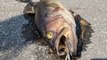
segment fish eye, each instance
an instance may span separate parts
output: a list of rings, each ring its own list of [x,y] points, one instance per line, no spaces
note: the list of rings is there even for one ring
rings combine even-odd
[[[47,35],[46,35],[49,40],[51,40],[53,37],[53,33],[51,32],[47,32]]]

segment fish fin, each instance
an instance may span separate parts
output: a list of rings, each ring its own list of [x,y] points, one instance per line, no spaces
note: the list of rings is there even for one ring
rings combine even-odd
[[[80,38],[84,39],[84,35],[86,32],[88,28],[86,27],[90,26],[90,22],[89,24],[88,21],[83,18],[78,14],[71,10],[69,10],[73,16],[75,20],[77,27],[78,31],[77,29],[77,35],[79,33],[79,37],[80,35],[82,36],[78,38]],[[79,28],[79,29],[78,30],[78,28]],[[82,31],[79,31],[80,30]]]
[[[28,3],[25,7],[23,13],[26,14],[35,14],[36,6],[37,3]]]

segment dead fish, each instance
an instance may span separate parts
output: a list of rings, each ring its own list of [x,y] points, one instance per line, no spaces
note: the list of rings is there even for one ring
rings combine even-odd
[[[35,22],[36,28],[39,33],[44,39],[45,40],[48,42],[50,49],[53,53],[54,50],[58,56],[61,56],[66,55],[66,57],[65,60],[66,60],[66,59],[71,60],[70,56],[75,56],[77,52],[77,48],[78,40],[76,32],[76,25],[75,18],[77,15],[75,17],[75,14],[70,12],[71,11],[67,10],[59,0],[39,0],[41,1],[35,4],[31,4],[33,3],[27,4],[29,5],[25,8],[24,13],[28,14],[31,13],[31,14],[35,14],[35,20],[34,18]],[[79,17],[76,18],[79,19]],[[83,25],[82,22],[81,24]]]

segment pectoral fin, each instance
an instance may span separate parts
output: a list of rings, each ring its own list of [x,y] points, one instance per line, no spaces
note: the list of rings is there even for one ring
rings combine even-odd
[[[90,27],[90,23],[87,22],[87,20],[83,19],[80,15],[75,13],[74,11],[70,10],[69,10],[73,16],[75,20],[77,27],[78,28],[79,28],[77,31],[77,35],[79,33],[81,35],[80,38],[84,39],[84,35],[86,32],[88,28],[89,25]],[[80,32],[80,30],[81,30],[81,31]]]

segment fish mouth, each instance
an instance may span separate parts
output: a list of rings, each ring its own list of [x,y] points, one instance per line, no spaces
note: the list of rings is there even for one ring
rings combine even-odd
[[[72,46],[67,46],[70,44],[69,41],[67,41],[66,37],[63,35],[60,39],[58,43],[57,41],[58,46],[57,44],[57,49],[56,49],[58,57],[59,56],[61,56],[69,54],[72,55],[72,54],[69,48],[72,48]]]
[[[65,36],[62,36],[59,41],[57,47],[59,47],[55,50],[57,50],[57,54],[60,56],[67,54],[66,53],[67,48],[65,43],[66,39],[65,41]]]
[[[64,35],[67,30],[67,28],[63,28],[56,40],[55,43],[56,52],[58,56],[62,56],[70,54],[68,55],[72,55],[72,53],[71,53],[69,48],[72,48],[72,46],[70,42],[68,40],[70,39],[66,38],[68,37]]]
[[[69,49],[68,45],[66,44],[68,44],[65,36],[63,35],[60,39],[57,47],[58,47],[56,50],[58,56],[65,56],[65,60],[72,60],[72,53]],[[71,48],[72,48],[72,47],[71,46]]]

